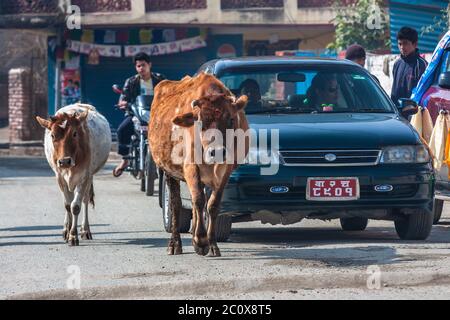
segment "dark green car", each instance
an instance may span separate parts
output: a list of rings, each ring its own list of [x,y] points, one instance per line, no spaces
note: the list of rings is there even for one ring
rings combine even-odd
[[[278,224],[292,224],[305,219],[340,219],[343,230],[365,230],[369,219],[393,220],[400,239],[424,240],[429,236],[433,222],[434,174],[429,154],[416,132],[405,118],[417,111],[417,106],[411,100],[404,100],[399,111],[374,78],[364,69],[349,61],[277,57],[242,58],[214,60],[203,65],[198,72],[212,73],[237,95],[246,94],[250,99],[246,109],[247,118],[258,139],[258,144],[251,148],[247,163],[240,166],[232,175],[226,188],[221,206],[222,214],[218,220],[217,239],[224,240],[228,238],[233,223],[259,220],[263,223]],[[181,231],[189,231],[191,202],[187,188],[182,186],[183,208]],[[168,189],[161,178],[161,202],[166,230],[169,231],[171,216],[168,204]],[[262,147],[265,135],[268,141],[266,150]]]

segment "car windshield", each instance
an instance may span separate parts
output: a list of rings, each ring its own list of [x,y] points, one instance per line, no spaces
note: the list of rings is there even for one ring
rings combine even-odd
[[[269,113],[395,113],[394,109],[387,97],[376,84],[371,76],[358,68],[345,66],[320,68],[311,67],[299,69],[290,66],[285,68],[279,67],[262,68],[255,69],[243,68],[232,70],[227,70],[218,75],[219,79],[237,96],[246,95],[250,98],[246,110],[246,114]]]

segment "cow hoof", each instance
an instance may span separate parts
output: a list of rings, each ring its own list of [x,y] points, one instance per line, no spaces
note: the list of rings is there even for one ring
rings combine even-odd
[[[206,256],[209,250],[209,246],[202,247],[198,246],[194,246],[195,251],[198,255],[205,256]]]
[[[183,253],[181,245],[177,246],[175,246],[174,251],[174,255],[181,255]]]
[[[219,248],[218,249],[217,245],[213,246],[211,246],[208,254],[208,257],[220,257],[221,255]]]
[[[169,242],[168,249],[168,255],[179,255],[183,253],[182,250],[181,238],[177,241],[178,240],[172,240],[172,238]]]
[[[69,239],[69,230],[64,229],[62,234],[63,238],[63,240],[67,243]]]
[[[89,231],[82,231],[81,234],[81,239],[84,240],[93,240],[92,233]]]
[[[79,240],[77,239],[69,239],[68,241],[68,245],[72,247],[73,246],[79,246]]]
[[[168,255],[181,255],[183,253],[182,248],[181,246],[169,246],[168,249]]]
[[[197,244],[194,242],[193,241],[193,246],[195,251],[198,255],[205,256],[208,254],[209,250],[210,249],[208,244]]]

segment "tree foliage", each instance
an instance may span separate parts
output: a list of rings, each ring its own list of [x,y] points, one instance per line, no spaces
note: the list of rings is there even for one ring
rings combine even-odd
[[[342,50],[351,44],[358,43],[368,50],[383,49],[390,46],[388,15],[383,8],[383,0],[358,0],[349,4],[349,1],[341,0],[335,0],[334,8],[337,13],[334,23],[336,27],[335,40],[327,46],[329,49]]]
[[[422,36],[426,34],[435,32],[437,30],[446,32],[445,31],[449,29],[450,25],[450,3],[445,10],[444,8],[441,12],[441,15],[434,17],[433,22],[432,24],[428,26],[422,27],[420,31],[420,35]]]

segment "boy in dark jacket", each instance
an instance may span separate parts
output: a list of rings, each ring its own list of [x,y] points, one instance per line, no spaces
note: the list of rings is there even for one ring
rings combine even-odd
[[[395,62],[393,70],[393,83],[391,97],[395,104],[399,105],[399,98],[410,98],[413,90],[417,85],[420,78],[424,72],[427,66],[426,60],[420,57],[418,47],[417,49],[418,41],[418,34],[416,30],[408,27],[402,27],[397,34],[397,40],[399,49],[401,53],[401,57]]]

